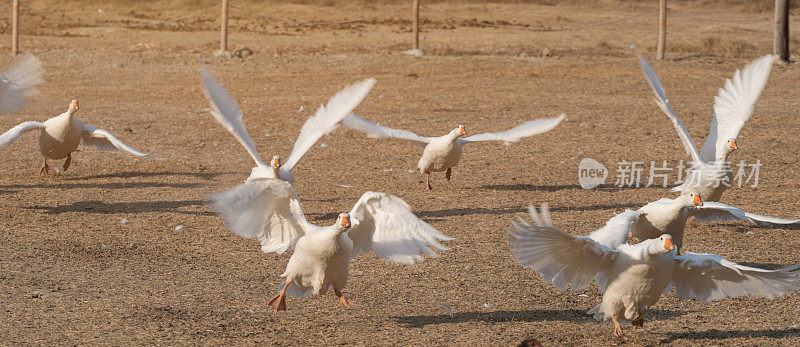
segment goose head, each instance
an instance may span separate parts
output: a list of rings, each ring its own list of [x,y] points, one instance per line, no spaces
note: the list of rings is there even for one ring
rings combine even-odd
[[[687,194],[680,196],[683,198],[682,201],[685,205],[685,206],[692,207],[696,207],[703,206],[703,203],[701,197],[699,193],[693,192],[694,193]]]
[[[67,113],[70,115],[71,115],[77,111],[79,109],[79,105],[77,100],[71,100],[71,101],[69,105]]]
[[[274,169],[279,169],[282,165],[281,158],[278,156],[273,156],[270,162],[270,166]]]
[[[730,138],[732,139],[728,139],[726,145],[725,149],[725,153],[726,155],[731,153],[734,151],[739,149],[735,138]]]
[[[340,213],[335,224],[335,228],[341,233],[347,230],[352,226],[350,216],[348,213]]]
[[[659,238],[647,240],[648,244],[648,253],[653,254],[666,254],[676,249],[676,248],[672,241],[672,236],[668,234],[662,234]]]
[[[466,135],[466,129],[464,125],[459,125],[449,133],[450,136],[455,139]]]

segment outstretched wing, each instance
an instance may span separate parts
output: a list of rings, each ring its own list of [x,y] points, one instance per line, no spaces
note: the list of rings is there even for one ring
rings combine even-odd
[[[251,156],[259,167],[265,167],[267,166],[259,155],[253,141],[245,129],[242,119],[243,114],[236,102],[226,90],[204,66],[200,66],[200,74],[204,92],[209,101],[211,108],[210,113],[219,124],[233,135]]]
[[[346,87],[330,98],[326,106],[320,106],[317,110],[314,116],[308,118],[302,127],[299,135],[290,154],[289,154],[283,167],[286,170],[291,170],[302,158],[318,139],[334,131],[346,116],[352,112],[361,102],[366,96],[375,84],[377,80],[369,78]]]
[[[608,270],[612,266],[618,255],[617,251],[602,245],[588,237],[570,235],[554,227],[550,219],[547,205],[543,204],[541,208],[541,216],[532,205],[528,207],[531,218],[535,221],[535,226],[522,218],[512,222],[514,229],[507,230],[511,236],[508,240],[516,261],[526,267],[536,270],[546,282],[550,282],[561,291],[571,284],[572,288],[578,290],[587,286],[595,276]]]
[[[565,117],[564,113],[556,117],[536,119],[525,122],[511,129],[502,132],[492,133],[484,133],[475,135],[458,140],[463,143],[467,143],[481,141],[493,141],[518,142],[524,138],[543,133],[555,128]]]
[[[417,145],[426,146],[431,140],[431,138],[420,136],[410,131],[390,128],[377,123],[371,122],[355,114],[351,113],[344,119],[342,124],[349,128],[366,133],[371,137],[376,138],[392,138],[408,140]]]
[[[14,60],[10,66],[0,73],[0,114],[6,114],[11,113],[23,107],[28,103],[28,99],[38,93],[36,86],[42,83],[44,72],[41,62],[34,56],[30,54],[26,54],[20,56]]]
[[[372,251],[384,259],[398,263],[411,264],[424,260],[420,252],[433,257],[437,256],[434,249],[442,251],[449,249],[439,243],[453,239],[441,233],[417,217],[406,202],[399,198],[389,194],[377,192],[365,192],[350,211],[351,222],[356,221],[347,234],[353,242],[353,253],[352,257]]]
[[[695,297],[702,302],[715,301],[730,297],[749,295],[771,298],[800,289],[800,278],[797,271],[791,271],[795,266],[777,270],[767,270],[740,265],[727,260],[717,255],[688,253],[674,257],[675,264],[672,283],[679,298],[684,299],[691,299]]]
[[[633,231],[634,225],[638,218],[645,213],[641,210],[634,210],[628,209],[625,211],[617,215],[609,220],[606,225],[599,229],[590,233],[588,237],[602,245],[613,249],[617,249],[621,245],[626,243],[629,236]]]
[[[684,146],[687,153],[691,156],[693,161],[700,162],[701,158],[695,143],[685,127],[671,108],[669,104],[663,87],[658,77],[650,65],[644,58],[640,52],[639,54],[640,64],[646,79],[656,95],[656,103],[669,118],[676,130]]]
[[[702,222],[740,220],[746,221],[757,225],[788,224],[795,224],[800,223],[800,219],[787,219],[761,215],[753,213],[746,212],[740,209],[726,204],[715,202],[704,202],[702,206],[696,207],[689,210],[691,215],[693,215],[697,220]]]
[[[227,225],[229,230],[238,235],[247,238],[258,238],[263,252],[281,254],[289,248],[293,248],[299,238],[308,233],[314,232],[320,228],[306,220],[295,191],[290,183],[278,179],[264,178],[249,181],[230,190],[216,194],[210,197],[212,207],[220,214]]]
[[[149,156],[150,155],[137,150],[126,144],[113,135],[112,133],[106,130],[97,128],[86,124],[82,136],[84,144],[97,147],[100,151],[109,150],[120,150],[139,157]]]
[[[0,147],[11,144],[17,140],[21,134],[27,131],[38,129],[44,126],[44,124],[39,122],[33,121],[28,121],[20,124],[12,128],[6,132],[0,135]]]
[[[773,63],[777,57],[773,55],[766,55],[744,67],[741,71],[737,70],[732,78],[726,80],[724,88],[721,88],[715,98],[713,118],[709,130],[709,134],[700,151],[702,158],[707,162],[715,161],[720,153],[724,153],[725,147],[728,139],[736,138],[744,124],[753,114],[754,106],[767,82]]]

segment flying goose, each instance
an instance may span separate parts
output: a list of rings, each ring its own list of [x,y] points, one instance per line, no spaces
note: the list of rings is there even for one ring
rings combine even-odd
[[[612,218],[601,228],[591,233],[589,237],[603,245],[611,248],[615,248],[626,242],[629,236],[633,236],[639,241],[656,238],[663,234],[667,234],[671,236],[677,249],[681,250],[686,222],[691,216],[701,222],[740,220],[749,222],[757,225],[790,224],[800,223],[800,219],[786,219],[767,216],[746,212],[738,208],[718,202],[704,202],[699,194],[690,193],[681,195],[674,199],[665,198],[649,203],[637,210],[627,210]]]
[[[38,138],[40,151],[43,157],[43,163],[39,172],[41,176],[49,174],[48,158],[56,160],[67,158],[63,164],[63,171],[67,170],[71,162],[71,153],[75,151],[82,140],[84,145],[96,146],[100,151],[111,150],[120,150],[139,157],[145,157],[150,156],[131,147],[120,140],[109,131],[85,124],[82,120],[76,118],[75,114],[79,109],[78,100],[71,100],[67,111],[44,122],[30,121],[24,122],[12,128],[0,136],[0,147],[15,142],[24,131],[39,130]]]
[[[678,133],[687,153],[691,156],[693,167],[682,185],[673,188],[673,191],[679,191],[684,194],[694,192],[700,193],[706,201],[718,201],[727,187],[733,181],[733,174],[728,161],[729,155],[738,148],[737,137],[745,122],[752,116],[755,103],[758,99],[765,85],[776,56],[766,55],[745,66],[741,71],[737,70],[732,78],[725,81],[725,86],[719,90],[715,100],[708,137],[699,152],[690,134],[671,108],[660,80],[646,60],[639,54],[640,64],[646,78],[656,96],[655,102],[669,118]]]
[[[327,106],[320,105],[314,116],[308,118],[302,127],[299,135],[285,163],[282,164],[280,156],[273,156],[268,166],[258,154],[253,141],[247,133],[242,120],[243,113],[233,98],[219,82],[205,67],[201,65],[200,74],[204,92],[209,101],[211,108],[210,112],[216,121],[233,135],[252,157],[256,164],[247,180],[262,178],[277,178],[293,183],[295,178],[291,170],[303,157],[320,138],[334,131],[345,117],[364,99],[376,82],[375,79],[370,78],[346,87],[329,99]]]
[[[563,290],[570,284],[574,290],[584,289],[594,278],[603,294],[602,302],[587,312],[599,321],[613,320],[614,326],[614,335],[625,338],[619,321],[628,320],[635,328],[643,326],[645,316],[671,285],[680,299],[697,299],[702,302],[715,301],[730,297],[749,295],[771,298],[800,289],[797,264],[778,270],[767,270],[736,264],[717,255],[692,253],[677,256],[671,235],[665,234],[634,245],[624,244],[616,248],[610,248],[599,243],[590,237],[570,235],[553,226],[546,205],[542,205],[540,214],[533,206],[529,206],[529,213],[535,224],[530,223],[522,218],[512,222],[514,228],[507,231],[512,236],[508,239],[515,261],[538,272],[542,278],[558,289]]]
[[[223,218],[232,232],[246,238],[258,238],[263,252],[281,254],[291,247],[294,251],[282,276],[285,280],[278,294],[268,302],[277,311],[286,310],[286,295],[300,297],[325,294],[331,285],[342,306],[349,308],[352,304],[341,294],[347,282],[349,263],[359,255],[373,251],[379,256],[394,263],[411,264],[424,260],[420,253],[433,257],[437,256],[434,250],[448,250],[439,242],[452,240],[414,215],[407,203],[398,197],[386,193],[374,192],[365,192],[349,212],[340,214],[334,225],[325,227],[316,226],[308,222],[300,205],[297,194],[290,183],[273,178],[259,178],[245,183],[229,191],[212,196],[212,205]]]
[[[457,165],[461,157],[462,145],[480,141],[503,141],[507,143],[520,141],[524,138],[549,131],[560,123],[565,118],[563,114],[557,117],[536,119],[528,121],[506,131],[494,133],[485,133],[463,138],[466,134],[466,129],[464,125],[459,125],[447,134],[439,137],[423,137],[409,131],[389,128],[380,124],[371,122],[354,114],[349,114],[342,123],[347,127],[367,133],[372,138],[394,138],[408,140],[417,145],[424,147],[422,155],[418,163],[418,170],[426,175],[426,188],[432,190],[430,183],[430,173],[445,171],[445,179],[450,180],[452,168]]]

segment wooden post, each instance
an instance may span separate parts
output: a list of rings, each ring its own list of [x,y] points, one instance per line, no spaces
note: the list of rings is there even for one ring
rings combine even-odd
[[[789,0],[775,0],[774,45],[774,54],[778,56],[784,62],[788,62],[790,57],[789,46]]]
[[[221,21],[221,25],[220,48],[220,53],[225,54],[228,50],[227,40],[228,26],[228,0],[222,0]]]
[[[414,36],[412,49],[416,50],[419,49],[419,12],[420,0],[413,0],[413,6],[412,4],[413,12],[413,25],[412,23],[413,31],[413,36]]]
[[[666,0],[660,0],[659,5],[659,33],[657,49],[657,60],[663,60],[665,55],[666,37],[666,24],[667,18],[666,13],[667,9],[666,4]]]
[[[16,56],[18,53],[18,28],[19,6],[19,0],[13,0],[12,5],[12,31],[11,54],[12,56]]]

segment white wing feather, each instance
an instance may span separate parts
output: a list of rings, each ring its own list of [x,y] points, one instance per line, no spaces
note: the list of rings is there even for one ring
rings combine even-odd
[[[107,130],[97,128],[86,124],[82,136],[84,145],[89,145],[97,147],[100,150],[120,150],[139,157],[149,156],[149,154],[144,153],[133,148],[120,140]]]
[[[376,138],[391,138],[408,140],[413,143],[424,147],[426,145],[430,142],[432,138],[420,136],[408,130],[395,129],[384,126],[380,124],[369,121],[355,114],[351,113],[343,120],[342,124],[351,129],[367,133],[369,137]]]
[[[211,108],[210,113],[218,123],[232,134],[253,158],[257,166],[262,167],[267,166],[259,155],[253,141],[245,129],[242,119],[243,113],[233,98],[212,74],[203,66],[200,66],[200,74],[204,92],[209,101]]]
[[[656,95],[656,103],[669,118],[676,130],[684,146],[686,151],[692,158],[696,162],[700,162],[701,158],[695,143],[685,127],[671,108],[668,101],[663,87],[659,79],[652,68],[639,52],[640,64],[646,79]]]
[[[526,267],[536,270],[546,282],[551,282],[558,290],[564,290],[569,284],[574,289],[578,290],[587,286],[595,276],[610,269],[618,255],[617,251],[601,245],[590,238],[570,235],[554,227],[549,217],[547,206],[543,204],[541,208],[541,218],[533,206],[529,206],[529,214],[535,222],[535,226],[522,218],[512,222],[514,229],[507,230],[512,237],[508,239],[511,251],[516,252],[513,256],[516,261]]]
[[[463,143],[467,143],[481,141],[493,141],[518,142],[524,138],[543,133],[555,128],[565,117],[564,113],[556,117],[535,119],[528,121],[506,131],[494,133],[483,133],[464,138],[459,140]]]
[[[619,214],[607,221],[606,225],[599,229],[590,233],[588,237],[602,245],[613,249],[617,249],[621,245],[626,243],[630,233],[633,231],[634,224],[644,212],[641,210],[635,210],[627,209],[627,210]]]
[[[746,122],[753,114],[754,106],[766,84],[773,64],[777,57],[773,55],[766,55],[744,67],[741,71],[737,70],[732,78],[725,81],[724,88],[719,89],[718,95],[715,97],[714,112],[708,136],[700,151],[703,161],[712,162],[722,158],[717,158],[718,154],[723,153],[728,139],[735,139]]]
[[[800,219],[787,219],[761,215],[753,213],[746,212],[736,207],[721,203],[715,202],[704,202],[703,206],[701,206],[690,209],[690,213],[700,222],[740,220],[745,221],[759,225],[784,224],[783,225],[800,223]]]
[[[347,233],[353,243],[353,258],[359,255],[373,251],[382,258],[396,263],[411,264],[422,261],[423,257],[420,252],[432,257],[438,256],[433,249],[442,251],[449,249],[439,243],[442,241],[449,241],[453,239],[441,233],[417,217],[406,202],[399,198],[389,194],[377,192],[365,192],[350,212],[350,218],[357,221]]]
[[[38,93],[36,86],[43,82],[44,71],[41,63],[37,58],[30,54],[26,54],[20,56],[14,60],[10,66],[0,73],[0,114],[6,114],[11,113],[23,107],[28,103],[28,99]]]
[[[293,248],[298,239],[302,236],[320,229],[306,220],[295,191],[290,183],[276,179],[253,179],[230,190],[216,194],[210,197],[212,207],[220,214],[231,232],[246,238],[258,238],[261,243],[261,249],[266,253],[274,252],[280,254],[289,248]]]
[[[33,121],[28,121],[20,124],[12,128],[6,132],[0,135],[0,147],[11,144],[17,140],[22,133],[28,131],[41,128],[45,125],[39,122]]]
[[[352,112],[361,102],[366,96],[375,84],[377,80],[369,78],[346,87],[330,98],[326,106],[320,106],[317,110],[314,116],[308,118],[304,124],[290,154],[288,156],[283,167],[286,170],[291,170],[302,158],[318,139],[334,131],[346,116]]]
[[[715,301],[730,297],[736,297],[750,295],[772,298],[800,289],[800,278],[796,271],[788,271],[791,267],[778,270],[767,270],[740,265],[729,261],[717,255],[688,253],[674,257],[676,263],[673,274],[672,283],[678,297],[682,299],[691,299],[695,297],[702,302]]]

